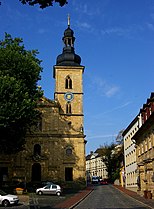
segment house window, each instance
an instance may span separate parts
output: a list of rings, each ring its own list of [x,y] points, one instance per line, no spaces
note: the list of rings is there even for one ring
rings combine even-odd
[[[149,149],[153,148],[152,147],[152,142],[150,136],[148,140],[149,144],[148,142],[149,147],[148,145]]]
[[[139,145],[138,148],[138,155],[141,155],[141,149]]]
[[[146,153],[148,149],[147,146],[147,140],[145,140],[145,151]]]
[[[72,81],[70,77],[71,76],[67,76],[65,80],[65,89],[72,89]]]
[[[72,104],[68,103],[66,105],[66,114],[71,114],[72,110],[71,112],[71,105]]]
[[[141,154],[145,153],[144,152],[144,147],[142,143],[141,145]]]

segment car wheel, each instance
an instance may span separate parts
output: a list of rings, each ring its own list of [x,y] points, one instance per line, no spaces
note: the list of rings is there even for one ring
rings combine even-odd
[[[42,195],[43,193],[44,192],[40,191],[39,190],[38,195]]]
[[[56,195],[59,196],[62,194],[59,192],[57,192]]]
[[[10,204],[8,200],[4,200],[2,203],[2,204],[4,207],[8,207]]]

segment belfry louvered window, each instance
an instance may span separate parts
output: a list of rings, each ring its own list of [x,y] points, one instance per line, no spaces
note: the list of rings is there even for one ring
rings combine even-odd
[[[72,104],[68,103],[66,105],[66,114],[71,114],[72,110],[71,112],[71,105]]]
[[[65,80],[65,89],[72,89],[72,81],[70,77],[71,76],[67,76]]]

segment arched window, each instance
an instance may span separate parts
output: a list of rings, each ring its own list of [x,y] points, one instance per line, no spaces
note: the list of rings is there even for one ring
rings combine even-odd
[[[72,110],[71,112],[71,105],[72,104],[68,103],[66,105],[66,114],[71,114]]]
[[[41,155],[41,146],[39,144],[35,144],[34,147],[34,155]]]
[[[72,89],[72,81],[70,77],[71,76],[67,76],[65,80],[65,89]]]

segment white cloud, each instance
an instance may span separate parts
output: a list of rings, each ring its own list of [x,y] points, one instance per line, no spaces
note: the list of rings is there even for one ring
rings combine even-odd
[[[94,77],[92,81],[96,89],[99,93],[99,94],[103,96],[105,95],[107,97],[111,97],[118,93],[120,89],[119,87],[113,84],[110,84],[106,81],[98,77]]]
[[[148,30],[149,29],[151,30],[154,31],[154,24],[150,23],[147,23]]]
[[[77,22],[77,27],[81,29],[83,29],[90,30],[88,29],[92,30],[92,27],[89,23],[85,22]]]
[[[106,36],[110,36],[115,35],[113,36],[118,36],[129,39],[132,38],[136,37],[136,34],[138,34],[146,30],[146,28],[140,25],[133,25],[126,27],[127,26],[123,27],[113,26],[114,27],[106,28],[104,27],[103,29],[96,27],[96,25],[89,21],[81,22],[77,21],[77,23],[76,24],[79,29],[83,29],[87,31],[85,32],[92,33],[96,36],[99,37],[101,36],[99,35]],[[151,24],[147,24],[149,28],[154,30],[154,25]]]
[[[126,107],[130,104],[133,103],[129,101],[125,103],[115,107],[107,111],[102,112],[98,114],[96,114],[92,117],[98,120],[100,118],[102,118],[102,116],[115,112],[118,110],[122,109]]]
[[[111,87],[106,91],[106,96],[109,97],[113,96],[115,94],[119,91],[119,87],[115,86]]]
[[[87,33],[88,32],[89,33],[93,33],[94,29],[92,25],[87,22],[81,22],[77,21],[76,24],[79,30],[85,31]]]
[[[114,26],[110,28],[104,28],[100,30],[100,33],[103,35],[113,35],[120,36],[126,38],[133,38],[137,35],[135,34],[138,34],[146,30],[146,28],[142,25],[132,24],[134,25],[131,25],[123,27]]]
[[[43,34],[47,31],[45,29],[41,28],[39,29],[38,30],[39,35],[40,34]]]
[[[77,24],[80,25],[81,28],[90,29],[91,27],[91,25],[86,22],[82,22]]]
[[[113,135],[109,134],[107,135],[99,135],[89,136],[88,139],[92,139],[105,138],[109,138],[116,137],[118,135],[116,134],[111,134]]]
[[[90,16],[92,17],[96,15],[100,15],[100,9],[97,5],[95,8],[95,4],[94,6],[93,4],[91,8],[91,4],[81,3],[79,5],[79,1],[78,3],[74,2],[73,3],[74,7],[76,12],[80,12],[80,14]]]
[[[151,13],[150,15],[153,20],[154,20],[154,13]]]
[[[129,101],[125,103],[113,108],[108,111],[103,112],[100,114],[98,115],[100,116],[110,113],[114,112],[120,109],[122,109],[126,107],[130,104],[133,103]]]
[[[121,109],[127,106],[133,102],[127,102],[114,108],[109,111],[112,112],[116,110]]]
[[[103,29],[101,30],[101,34],[104,35],[110,35],[115,34],[119,36],[128,36],[132,31],[132,29],[131,28],[127,28],[113,27],[114,28]]]

